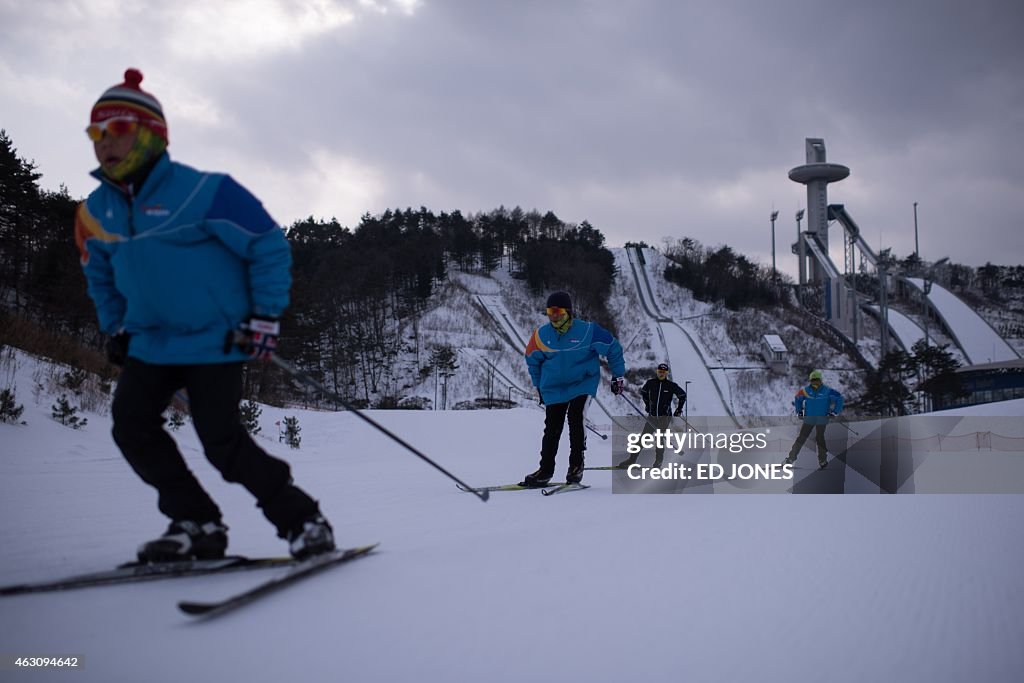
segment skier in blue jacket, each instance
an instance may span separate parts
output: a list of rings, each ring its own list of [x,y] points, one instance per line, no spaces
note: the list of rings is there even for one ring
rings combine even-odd
[[[827,467],[828,455],[825,439],[825,430],[830,418],[836,417],[842,412],[844,405],[843,395],[824,384],[821,370],[813,370],[809,376],[809,384],[797,392],[793,402],[796,413],[803,421],[797,438],[783,464],[791,464],[796,461],[799,452],[808,438],[812,429],[815,431],[819,467],[823,469]]]
[[[223,557],[227,544],[227,530],[218,507],[187,466],[170,435],[163,428],[163,413],[177,389],[186,388],[193,422],[206,455],[227,481],[240,483],[250,491],[293,555],[302,558],[334,549],[333,534],[316,501],[292,483],[290,466],[259,448],[242,425],[238,409],[242,391],[242,363],[249,358],[269,358],[276,348],[280,317],[289,300],[291,255],[285,235],[254,196],[228,175],[202,172],[172,161],[166,151],[169,133],[160,102],[140,87],[142,73],[129,68],[124,82],[106,90],[93,107],[87,133],[100,166],[92,175],[101,182],[77,210],[75,232],[90,296],[95,304],[101,331],[109,335],[108,358],[123,367],[112,402],[113,438],[135,472],[158,492],[158,507],[171,521],[166,533],[138,548],[139,560],[153,562]]]
[[[566,479],[568,483],[579,483],[583,477],[585,444],[584,415],[588,398],[596,395],[600,380],[600,356],[606,357],[613,376],[610,390],[617,395],[623,390],[625,369],[622,346],[612,334],[596,323],[574,318],[571,296],[563,291],[557,291],[548,296],[546,312],[549,322],[533,331],[525,351],[526,361],[531,378],[546,412],[539,469],[525,477],[522,486],[537,487],[547,485],[554,473],[558,444],[568,415],[570,447],[569,463]]]

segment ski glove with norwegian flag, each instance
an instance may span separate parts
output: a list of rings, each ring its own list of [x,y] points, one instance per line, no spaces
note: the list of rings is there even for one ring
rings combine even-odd
[[[251,359],[268,360],[276,352],[278,337],[280,333],[280,324],[278,319],[254,315],[248,321],[240,323],[234,335],[234,341]]]

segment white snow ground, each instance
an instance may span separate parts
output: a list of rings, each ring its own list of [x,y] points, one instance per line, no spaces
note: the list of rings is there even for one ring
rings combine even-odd
[[[1011,681],[1024,669],[1024,584],[1020,580],[1023,495],[612,495],[609,472],[586,472],[591,490],[544,499],[538,492],[495,493],[487,504],[459,491],[445,477],[348,414],[264,408],[262,445],[292,463],[297,482],[319,498],[343,545],[381,541],[379,552],[213,621],[196,621],[176,610],[177,600],[221,597],[273,574],[269,571],[0,598],[0,655],[84,655],[82,670],[0,670],[0,681],[247,681],[709,681]],[[49,418],[52,396],[32,394],[32,366],[23,363],[16,374],[26,425],[0,425],[0,585],[104,569],[131,556],[137,543],[163,529],[153,492],[135,478],[109,438],[109,418],[93,413],[83,431],[60,426]],[[542,423],[540,410],[372,412],[375,417],[472,485],[512,482],[535,467]],[[187,457],[224,510],[234,553],[279,555],[285,550],[246,492],[219,479],[201,455],[188,425],[175,434]],[[298,415],[303,448],[292,451],[277,442],[273,423],[286,415]],[[1022,401],[980,407],[975,413],[1022,415]],[[609,461],[609,442],[590,439],[589,464]],[[558,474],[567,461],[563,443]]]

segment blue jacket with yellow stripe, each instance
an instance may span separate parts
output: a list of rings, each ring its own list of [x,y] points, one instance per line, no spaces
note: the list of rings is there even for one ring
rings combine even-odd
[[[827,424],[829,412],[833,412],[837,415],[842,412],[844,405],[843,396],[837,391],[823,384],[816,389],[811,384],[797,391],[794,401],[794,407],[797,414],[804,413],[804,422],[808,424]]]
[[[549,323],[537,328],[532,335],[525,350],[526,361],[534,386],[538,388],[545,403],[550,404],[563,403],[583,394],[595,396],[600,382],[600,356],[606,357],[613,375],[617,377],[625,374],[622,345],[606,330],[596,323],[574,319],[566,332],[561,334]]]
[[[227,356],[223,348],[226,335],[252,314],[279,317],[289,302],[291,249],[283,232],[253,195],[228,175],[202,172],[171,160],[165,152],[135,194],[105,178],[99,170],[92,172],[102,183],[77,209],[75,230],[82,266],[103,333],[114,334],[122,329],[131,335],[128,356],[153,364],[205,364],[246,359],[236,348]]]

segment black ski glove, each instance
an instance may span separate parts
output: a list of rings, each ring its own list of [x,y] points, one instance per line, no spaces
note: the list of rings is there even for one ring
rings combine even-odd
[[[123,331],[121,331],[108,338],[105,351],[107,360],[112,364],[122,368],[127,358],[131,335]]]

